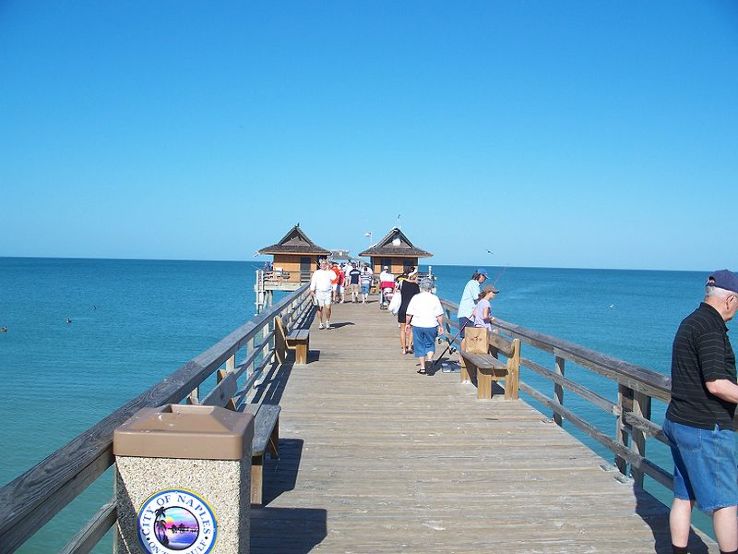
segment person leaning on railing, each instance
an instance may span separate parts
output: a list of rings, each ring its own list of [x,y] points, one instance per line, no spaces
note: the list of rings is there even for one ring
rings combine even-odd
[[[490,333],[494,331],[491,321],[494,319],[491,314],[491,301],[500,291],[493,287],[488,285],[479,293],[477,303],[472,312],[472,317],[475,328],[476,327],[486,328]]]
[[[472,317],[472,313],[481,291],[481,285],[488,279],[487,270],[479,268],[472,276],[465,286],[459,303],[457,316],[460,332],[460,337],[463,339],[465,335],[464,330],[466,326],[473,327],[474,323]]]
[[[721,553],[738,553],[738,527],[736,520],[738,501],[738,469],[736,465],[736,450],[734,417],[738,396],[735,355],[728,337],[725,323],[733,318],[738,310],[738,275],[727,270],[713,272],[707,281],[705,298],[698,308],[681,322],[673,342],[671,371],[672,377],[671,399],[662,429],[670,441],[674,463],[674,496],[670,516],[670,527],[673,552],[679,554],[687,552],[692,509],[695,503],[704,511],[712,514],[713,526]]]

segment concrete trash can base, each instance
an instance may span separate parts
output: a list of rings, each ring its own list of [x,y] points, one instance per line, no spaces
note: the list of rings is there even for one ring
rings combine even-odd
[[[118,516],[117,537],[114,551],[119,553],[204,554],[213,551],[244,554],[249,552],[249,528],[251,449],[253,437],[253,415],[210,406],[169,405],[141,410],[114,432],[114,451],[116,458],[116,495]]]

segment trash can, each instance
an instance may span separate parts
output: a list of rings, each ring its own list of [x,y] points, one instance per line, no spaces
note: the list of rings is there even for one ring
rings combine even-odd
[[[253,416],[217,407],[173,404],[155,408],[142,409],[114,431],[113,449],[116,459],[116,480],[115,485],[118,521],[114,552],[121,554],[143,553],[172,554],[205,554],[212,551],[216,552],[244,554],[249,552],[249,530],[251,453],[254,429]]]

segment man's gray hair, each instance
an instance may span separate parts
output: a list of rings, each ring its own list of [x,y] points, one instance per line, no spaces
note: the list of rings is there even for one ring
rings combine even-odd
[[[433,280],[427,277],[426,277],[420,280],[419,287],[421,290],[430,291],[433,289]]]
[[[738,293],[725,289],[720,288],[710,284],[705,286],[705,294],[706,298],[712,297],[723,298],[727,298],[730,296],[734,296],[738,297]]]

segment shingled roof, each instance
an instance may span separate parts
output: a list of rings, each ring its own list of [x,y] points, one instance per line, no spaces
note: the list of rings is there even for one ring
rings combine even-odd
[[[330,251],[317,245],[310,240],[300,227],[298,223],[276,244],[263,248],[257,252],[260,254],[292,254],[315,255],[322,255],[326,256],[330,255]]]
[[[415,247],[403,232],[399,228],[395,227],[382,239],[376,244],[367,250],[359,254],[359,256],[366,257],[419,257],[431,257],[432,254],[424,250]],[[392,243],[399,240],[399,244]]]

